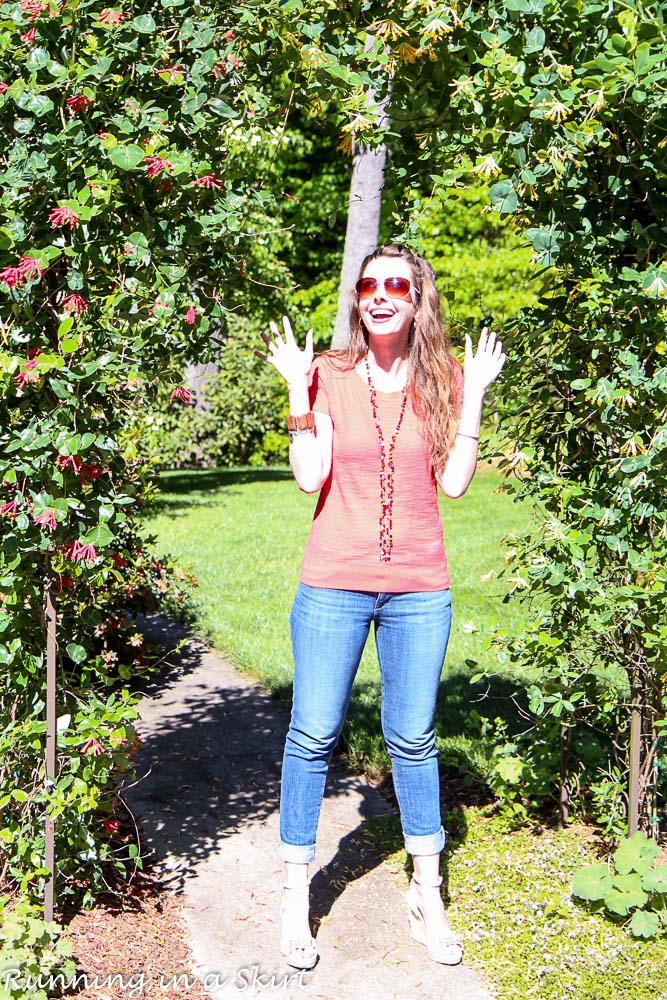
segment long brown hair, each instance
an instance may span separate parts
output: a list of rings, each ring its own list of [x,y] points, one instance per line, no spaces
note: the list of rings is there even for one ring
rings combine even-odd
[[[431,463],[436,471],[441,471],[454,444],[460,402],[454,384],[454,368],[457,364],[452,357],[450,342],[445,330],[433,269],[427,261],[403,245],[392,243],[380,246],[363,260],[358,277],[362,276],[369,262],[379,257],[399,258],[408,262],[412,271],[418,311],[411,328],[408,341],[408,375],[407,386],[412,405],[424,428]],[[351,292],[350,326],[350,339],[347,347],[339,356],[346,366],[355,367],[368,351],[368,335],[359,312],[356,291]]]

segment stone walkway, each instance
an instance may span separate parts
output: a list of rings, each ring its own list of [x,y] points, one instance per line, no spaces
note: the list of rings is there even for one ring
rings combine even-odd
[[[138,773],[147,775],[126,795],[141,828],[144,850],[157,854],[174,890],[182,893],[196,972],[214,1000],[243,996],[282,997],[291,1000],[437,1000],[490,1000],[491,993],[469,968],[438,966],[409,936],[403,899],[408,879],[399,866],[386,863],[371,820],[392,810],[364,779],[331,769],[318,835],[318,871],[313,880],[311,909],[321,959],[315,969],[301,974],[285,965],[277,945],[282,866],[277,857],[279,774],[288,714],[284,707],[213,652],[191,639],[180,655],[180,667],[170,671],[142,698],[140,728],[144,741],[137,759]],[[178,634],[158,619],[146,621],[144,631],[173,649]]]

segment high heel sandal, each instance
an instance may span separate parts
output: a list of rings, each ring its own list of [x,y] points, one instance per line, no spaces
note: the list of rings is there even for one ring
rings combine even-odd
[[[288,908],[296,903],[305,906],[306,914],[308,914],[309,904],[308,898],[309,894],[310,878],[305,883],[293,886],[283,882],[283,897],[281,903],[281,929],[280,948],[289,966],[299,969],[310,969],[314,967],[319,957],[314,940],[308,931],[308,936],[291,936],[290,929],[286,920]],[[302,900],[299,899],[299,894],[306,897]],[[289,893],[291,899],[290,903],[287,902]]]
[[[426,946],[430,958],[436,962],[447,965],[456,965],[461,962],[463,953],[463,945],[458,935],[452,931],[430,933],[418,900],[416,887],[433,888],[439,888],[442,883],[442,877],[432,884],[426,885],[422,884],[413,876],[406,897],[410,927],[413,938]]]

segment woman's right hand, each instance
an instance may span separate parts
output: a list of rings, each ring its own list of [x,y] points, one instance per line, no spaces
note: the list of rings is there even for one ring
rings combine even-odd
[[[284,332],[284,340],[275,322],[270,322],[271,337],[263,332],[261,335],[269,353],[265,354],[255,352],[257,356],[273,366],[285,380],[288,386],[300,386],[307,382],[313,359],[313,333],[312,329],[307,332],[304,350],[300,349],[296,343],[289,319],[284,315],[282,321]]]

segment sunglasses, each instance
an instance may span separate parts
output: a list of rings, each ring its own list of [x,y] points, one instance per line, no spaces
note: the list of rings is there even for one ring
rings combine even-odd
[[[411,284],[410,280],[404,277],[388,277],[384,279],[384,291],[388,297],[411,301]],[[363,277],[356,284],[356,293],[360,301],[371,297],[375,294],[378,288],[378,279],[371,277]]]

